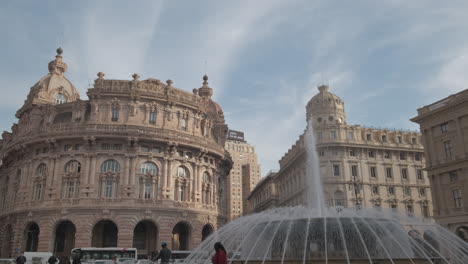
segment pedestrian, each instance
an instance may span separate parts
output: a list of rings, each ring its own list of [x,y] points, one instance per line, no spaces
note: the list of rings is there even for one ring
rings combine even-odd
[[[214,244],[215,254],[212,258],[212,264],[227,264],[227,255],[226,251],[224,247],[220,242],[217,242]]]
[[[161,259],[161,264],[169,264],[171,257],[171,249],[170,251],[167,247],[167,243],[165,242],[161,242],[161,246],[162,248],[159,252],[155,259],[155,261]]]
[[[21,255],[16,258],[16,264],[24,264],[26,262],[26,258],[25,256],[21,254]]]
[[[80,256],[78,254],[74,256],[73,259],[72,264],[81,264]]]
[[[48,262],[47,260],[48,264],[53,264],[57,263],[58,260],[57,259],[54,255],[51,255],[48,260]]]

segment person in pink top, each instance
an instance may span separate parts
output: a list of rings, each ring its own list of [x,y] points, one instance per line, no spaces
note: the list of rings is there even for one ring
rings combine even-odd
[[[214,245],[215,252],[216,252],[214,256],[212,258],[212,264],[227,264],[227,255],[226,251],[224,247],[220,242],[216,242]]]

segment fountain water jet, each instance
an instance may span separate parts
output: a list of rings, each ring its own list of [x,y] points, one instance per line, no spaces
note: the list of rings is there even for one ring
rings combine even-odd
[[[364,263],[418,264],[422,263],[441,264],[468,264],[468,244],[440,226],[425,219],[407,216],[391,210],[364,208],[327,208],[320,176],[318,156],[315,148],[316,144],[312,123],[309,122],[305,137],[307,160],[307,206],[277,208],[267,211],[242,217],[221,228],[207,239],[186,259],[185,263],[209,264],[211,260],[214,241],[223,242],[228,253],[230,264],[301,263],[318,263],[322,264],[335,263],[359,264]]]

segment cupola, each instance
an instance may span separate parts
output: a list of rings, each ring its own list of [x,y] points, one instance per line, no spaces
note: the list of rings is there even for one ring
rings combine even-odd
[[[334,94],[329,92],[329,86],[324,84],[319,86],[318,87],[319,93],[314,96],[308,103],[306,107],[307,113],[307,121],[313,120],[313,124],[316,128],[316,126],[336,124],[342,124],[346,123],[345,114],[344,103],[341,98]]]

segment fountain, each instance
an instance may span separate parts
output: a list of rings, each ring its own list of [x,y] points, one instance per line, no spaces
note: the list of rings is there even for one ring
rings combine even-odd
[[[230,264],[268,264],[272,263],[303,264],[307,263],[330,264],[338,263],[355,264],[396,264],[405,263],[418,264],[422,263],[443,264],[468,264],[468,244],[441,226],[425,219],[403,215],[396,211],[371,208],[327,208],[323,192],[312,124],[310,121],[306,134],[308,201],[307,207],[293,207],[279,208],[243,217],[229,223],[207,238],[184,262],[188,263],[207,264],[211,263],[214,242],[220,241],[226,248]]]

